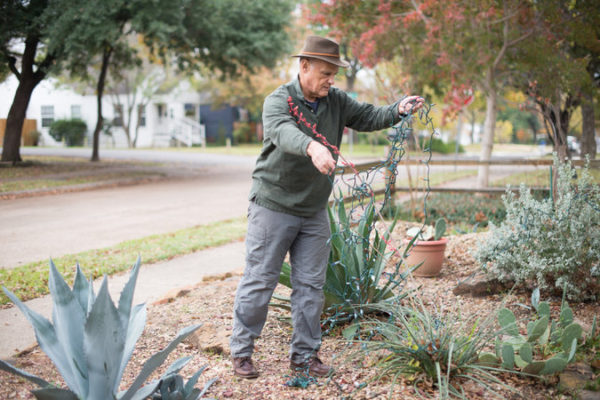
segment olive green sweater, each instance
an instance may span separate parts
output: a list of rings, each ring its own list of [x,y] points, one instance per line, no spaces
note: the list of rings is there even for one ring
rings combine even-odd
[[[277,211],[301,217],[309,217],[326,207],[332,188],[333,176],[322,175],[314,166],[306,153],[307,146],[313,140],[318,140],[310,128],[291,113],[288,101],[290,97],[294,107],[298,106],[298,112],[312,127],[316,122],[316,131],[325,137],[329,143],[339,148],[344,128],[348,127],[358,131],[371,131],[384,129],[399,121],[398,104],[380,107],[354,100],[344,92],[336,88],[331,88],[327,96],[321,99],[316,113],[305,101],[298,78],[277,89],[265,99],[263,110],[264,139],[261,153],[258,157],[253,175],[253,182],[249,198],[264,207]],[[332,153],[337,162],[337,155]]]

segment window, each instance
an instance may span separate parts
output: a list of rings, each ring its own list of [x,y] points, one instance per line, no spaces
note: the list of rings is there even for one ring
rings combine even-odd
[[[194,119],[196,115],[196,112],[194,104],[187,103],[185,104],[184,105],[184,113],[185,117],[191,118]]]
[[[121,105],[114,105],[114,111],[113,126],[120,127],[124,126],[123,125],[123,106]]]
[[[80,119],[82,118],[81,107],[80,105],[71,105],[71,118],[74,119]]]
[[[45,105],[47,106],[41,106],[41,117],[42,121],[41,123],[42,127],[48,127],[53,123],[54,119],[54,106],[50,105]]]
[[[146,125],[146,107],[143,105],[138,105],[138,116],[139,126],[141,127],[145,127]]]

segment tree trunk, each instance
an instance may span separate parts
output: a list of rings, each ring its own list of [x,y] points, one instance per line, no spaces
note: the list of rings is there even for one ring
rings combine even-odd
[[[471,110],[470,113],[470,128],[471,126],[470,135],[470,140],[471,144],[474,144],[475,140],[474,139],[475,136],[474,135],[476,120],[476,114],[474,110]]]
[[[91,161],[99,161],[99,136],[103,126],[102,103],[102,99],[109,62],[113,51],[113,47],[107,47],[103,52],[101,69],[97,84],[97,121],[93,135],[93,149]]]
[[[592,93],[586,93],[583,97],[581,108],[582,114],[582,129],[581,152],[581,157],[583,158],[588,154],[590,159],[595,159],[597,148],[596,149],[595,130],[595,124],[594,105],[593,103],[594,99]]]
[[[32,93],[38,82],[34,80],[22,78],[17,88],[14,99],[7,117],[5,134],[3,142],[2,156],[1,160],[15,163],[22,161],[20,154],[20,150],[22,130],[28,106]]]
[[[480,156],[480,161],[489,161],[491,158],[495,129],[497,109],[497,95],[493,80],[493,76],[492,72],[488,71],[486,97],[486,113],[484,125]],[[489,165],[481,165],[478,171],[477,188],[486,188],[489,183]]]
[[[15,65],[11,63],[11,70],[16,76],[19,82],[12,104],[7,117],[5,133],[3,143],[1,161],[16,163],[22,160],[20,154],[20,149],[23,123],[25,119],[27,110],[33,91],[38,84],[46,76],[45,67],[51,63],[51,56],[47,55],[43,63],[44,67],[40,67],[37,71],[33,70],[39,39],[28,37],[25,42],[25,47],[21,61],[21,73],[17,70]]]

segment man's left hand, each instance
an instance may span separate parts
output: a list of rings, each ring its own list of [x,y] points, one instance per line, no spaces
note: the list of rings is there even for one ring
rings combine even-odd
[[[403,99],[399,102],[398,109],[399,113],[407,115],[413,113],[423,107],[424,103],[424,99],[419,96],[408,96]]]

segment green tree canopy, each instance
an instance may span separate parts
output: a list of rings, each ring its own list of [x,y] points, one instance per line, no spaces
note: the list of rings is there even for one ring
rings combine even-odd
[[[34,42],[23,54],[31,54],[31,65],[44,53],[47,65],[63,66],[75,75],[86,76],[94,72],[92,65],[100,64],[96,88],[98,99],[98,120],[94,134],[94,152],[91,159],[98,159],[98,138],[102,125],[101,100],[109,64],[116,63],[124,68],[140,62],[140,57],[126,39],[133,34],[139,35],[158,60],[174,54],[181,69],[190,70],[202,64],[211,69],[221,70],[227,75],[235,74],[240,66],[251,70],[263,65],[272,66],[281,55],[288,51],[287,28],[291,17],[292,3],[286,0],[258,0],[250,2],[239,0],[90,0],[83,2],[76,0],[45,1],[41,0],[22,1],[10,0],[1,4],[2,20],[12,24],[0,37],[0,47],[5,65],[11,66],[11,51],[17,41]],[[6,161],[19,161],[20,131],[29,99],[35,86],[45,75],[47,69],[37,69],[45,73],[27,85],[28,92],[16,95],[12,107],[20,111],[9,117],[3,152],[3,160],[8,149]],[[43,40],[43,51],[38,51],[39,40]],[[12,120],[21,122],[19,127],[9,124]]]

